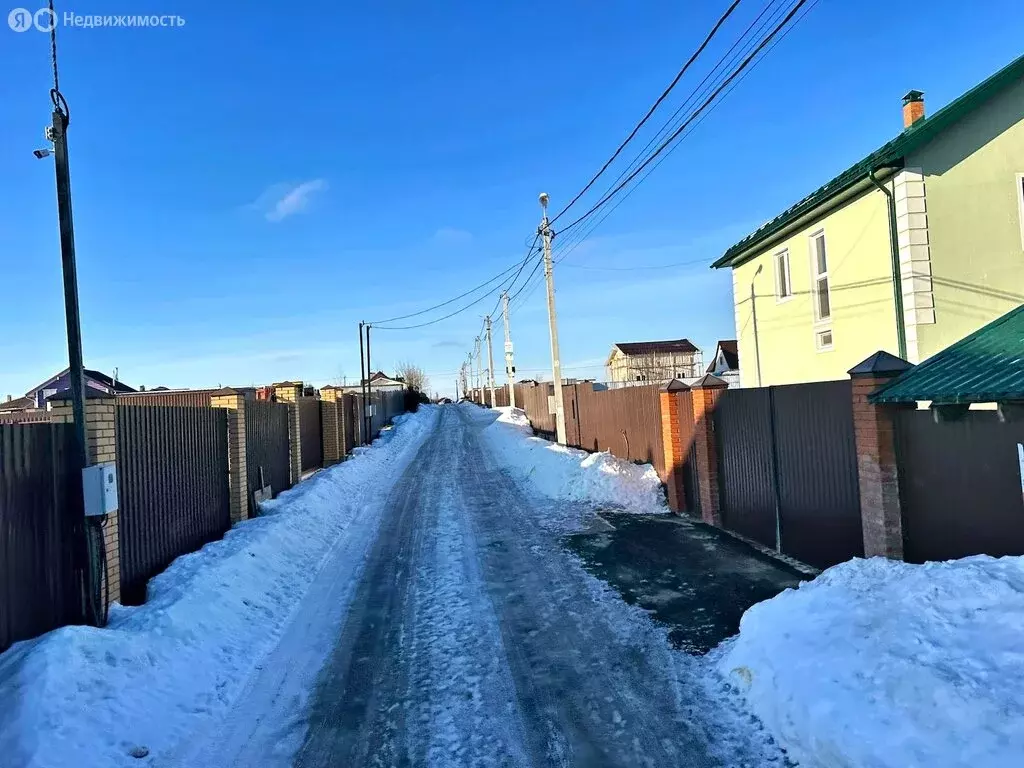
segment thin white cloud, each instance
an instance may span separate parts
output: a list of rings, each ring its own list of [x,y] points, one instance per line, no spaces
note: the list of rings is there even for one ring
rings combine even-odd
[[[273,192],[260,198],[266,201],[268,207],[265,211],[265,218],[271,222],[279,222],[290,216],[305,210],[309,204],[311,197],[315,194],[326,190],[328,186],[326,179],[313,179],[294,186],[272,188]]]

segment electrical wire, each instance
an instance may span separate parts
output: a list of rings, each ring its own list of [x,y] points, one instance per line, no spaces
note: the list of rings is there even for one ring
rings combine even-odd
[[[577,226],[593,214],[633,180],[680,136],[686,128],[704,112],[724,89],[730,85],[750,64],[754,59],[775,37],[808,0],[798,0],[784,18],[758,45],[747,57],[683,123],[678,129],[674,132],[630,174],[620,183],[586,212],[562,229],[562,234]]]
[[[583,196],[617,158],[623,150],[635,137],[640,130],[669,95],[690,67],[703,52],[725,22],[732,14],[742,0],[734,0],[703,40],[700,45],[684,64],[670,84],[662,93],[611,156],[576,196],[551,219],[550,223],[553,224]]]

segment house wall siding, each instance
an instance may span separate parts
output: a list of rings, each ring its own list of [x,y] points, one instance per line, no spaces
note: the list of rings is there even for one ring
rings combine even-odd
[[[1024,256],[1017,185],[1018,174],[1024,173],[1024,79],[942,133],[907,159],[907,166],[921,169],[927,204],[927,227],[935,323],[917,325],[917,350],[923,360],[1024,302]]]
[[[892,280],[887,198],[876,189],[860,195],[756,256],[733,270],[735,317],[743,387],[789,384],[845,378],[849,369],[879,349],[898,353]],[[822,229],[825,233],[831,297],[831,322],[816,324],[812,299],[811,235]],[[776,300],[774,255],[788,248],[792,297],[781,301]],[[755,286],[761,378],[758,382],[750,292],[751,280]],[[833,349],[819,352],[816,345],[816,332],[829,328],[833,333]],[[759,266],[764,268],[754,279]]]

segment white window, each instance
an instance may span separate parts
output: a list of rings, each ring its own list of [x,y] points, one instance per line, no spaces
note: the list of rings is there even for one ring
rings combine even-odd
[[[1019,215],[1022,243],[1022,248],[1024,248],[1024,172],[1016,175],[1016,190],[1019,209]]]
[[[826,351],[832,349],[833,345],[833,338],[832,329],[820,331],[815,334],[816,344],[816,348],[820,351]]]
[[[774,258],[775,262],[775,275],[776,297],[777,301],[781,301],[792,297],[793,293],[791,281],[789,253],[788,249],[776,253]]]
[[[827,252],[824,232],[820,231],[810,236],[812,271],[813,280],[812,287],[812,298],[815,320],[819,322],[825,322],[831,318],[831,309]]]

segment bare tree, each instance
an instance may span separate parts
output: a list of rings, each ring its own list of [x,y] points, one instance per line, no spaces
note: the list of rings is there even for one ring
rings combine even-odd
[[[403,379],[408,388],[420,392],[425,392],[428,385],[428,379],[422,368],[410,362],[406,361],[399,363],[396,367],[396,375]]]

